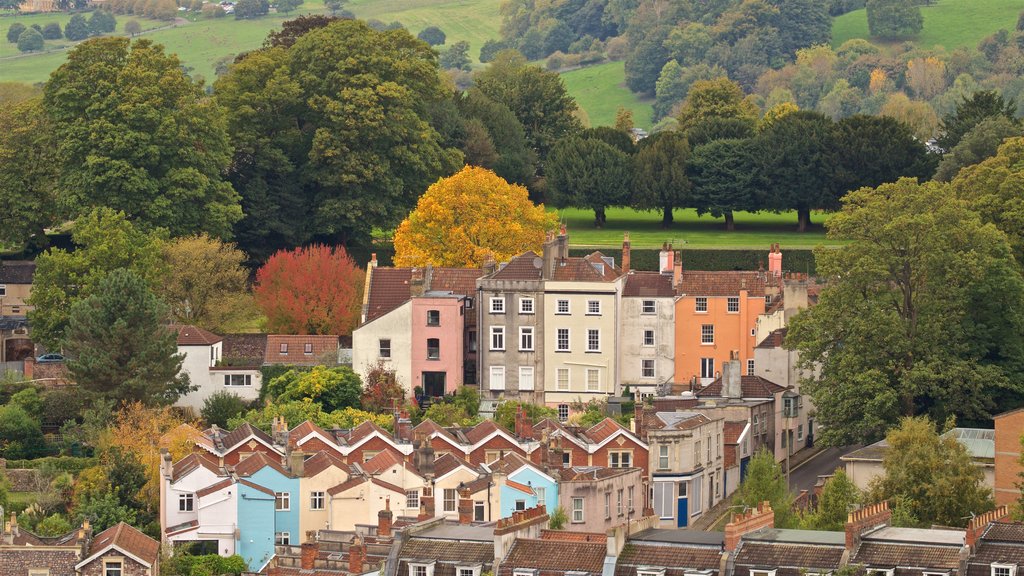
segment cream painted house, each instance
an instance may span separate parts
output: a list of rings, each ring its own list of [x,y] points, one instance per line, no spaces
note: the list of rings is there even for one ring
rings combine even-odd
[[[364,379],[372,368],[379,364],[395,372],[397,381],[410,395],[412,391],[412,359],[411,355],[412,339],[411,321],[412,313],[412,301],[408,300],[383,315],[368,318],[366,322],[353,331],[353,370]],[[374,274],[379,275],[382,269],[378,269]]]
[[[326,451],[322,451],[304,461],[303,468],[299,481],[300,534],[305,534],[309,532],[328,528],[330,524],[330,515],[328,509],[328,490],[349,480],[348,467],[341,459]]]
[[[375,518],[380,511],[387,509],[394,511],[404,510],[406,506],[406,495],[404,489],[375,478],[370,478],[363,476],[354,476],[347,481],[328,490],[328,507],[331,531],[354,531],[357,523],[365,523],[366,519]]]

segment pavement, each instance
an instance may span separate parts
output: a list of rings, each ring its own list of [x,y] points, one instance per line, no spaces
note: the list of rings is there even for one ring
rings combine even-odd
[[[795,494],[799,494],[801,490],[813,491],[819,475],[830,475],[838,468],[843,466],[840,457],[862,447],[858,445],[825,448],[798,463],[793,462],[790,474],[790,489]]]

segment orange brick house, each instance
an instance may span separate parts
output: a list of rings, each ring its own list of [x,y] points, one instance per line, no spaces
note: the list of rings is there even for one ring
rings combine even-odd
[[[1024,481],[1020,475],[1024,470],[1020,464],[1021,450],[1021,437],[1024,432],[1024,408],[994,415],[995,433],[995,445],[994,464],[995,468],[994,497],[996,505],[1011,504],[1017,501],[1022,493],[1017,484]]]

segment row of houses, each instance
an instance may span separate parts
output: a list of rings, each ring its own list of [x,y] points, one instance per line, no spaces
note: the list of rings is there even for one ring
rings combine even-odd
[[[814,298],[818,288],[803,276],[782,274],[782,254],[776,244],[768,255],[769,270],[717,272],[683,270],[680,255],[667,244],[661,249],[659,271],[639,271],[630,269],[630,241],[625,236],[621,266],[598,251],[584,257],[569,256],[567,231],[563,227],[559,235],[550,234],[540,255],[529,251],[499,265],[489,261],[483,268],[379,268],[375,256],[368,264],[361,324],[353,333],[353,364],[362,376],[379,365],[391,369],[408,392],[434,397],[454,392],[461,385],[477,385],[485,402],[514,399],[557,408],[565,421],[573,402],[617,396],[628,390],[643,399],[684,387],[695,392],[721,377],[726,362],[736,360],[744,376],[761,376],[788,387],[789,372],[768,375],[769,366],[760,366],[755,348]]]
[[[0,515],[0,574],[7,576],[160,576],[160,544],[126,523],[119,523],[95,534],[87,519],[80,527],[65,534],[51,537],[40,536],[19,526],[17,517],[13,512],[8,519]]]
[[[876,504],[851,512],[841,532],[776,529],[773,510],[765,502],[757,508],[735,514],[722,533],[659,529],[649,514],[601,532],[547,529],[549,515],[544,507],[531,508],[494,523],[459,522],[438,518],[407,523],[399,528],[383,523],[352,532],[327,531],[311,532],[302,546],[280,547],[271,562],[261,573],[279,576],[306,574],[328,576],[373,573],[383,576],[479,576],[486,573],[501,576],[782,576],[829,575],[848,568],[850,573],[877,576],[913,575],[976,576],[1011,576],[1024,566],[1024,525],[1010,521],[1007,507],[974,517],[966,529],[933,528],[917,529],[893,527],[888,503]]]

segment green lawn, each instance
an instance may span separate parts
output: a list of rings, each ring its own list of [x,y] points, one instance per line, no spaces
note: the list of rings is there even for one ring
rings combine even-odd
[[[1019,13],[1024,9],[1024,0],[939,0],[934,5],[921,7],[924,20],[923,32],[913,41],[919,46],[926,48],[941,46],[950,51],[962,46],[973,47],[982,39],[1001,29],[1014,30]],[[866,11],[862,9],[835,18],[833,22],[833,46],[837,47],[847,40],[854,38],[869,39]]]
[[[675,210],[673,228],[661,229],[661,213],[641,212],[624,208],[613,208],[606,211],[607,222],[603,229],[595,229],[593,225],[593,212],[589,210],[565,209],[558,211],[561,221],[568,226],[571,245],[581,247],[620,247],[625,231],[630,233],[631,245],[635,248],[657,248],[667,241],[680,248],[712,248],[749,249],[766,248],[774,242],[792,248],[811,248],[821,245],[837,245],[842,243],[826,238],[820,224],[828,217],[824,213],[815,213],[812,217],[813,229],[805,233],[796,232],[796,213],[735,213],[736,230],[731,232],[724,230],[724,220],[706,215],[698,218],[694,209]]]
[[[562,76],[569,92],[586,113],[591,126],[613,125],[618,107],[622,106],[633,111],[634,124],[638,127],[648,129],[652,127],[652,110],[651,101],[640,99],[625,86],[624,61],[599,64],[563,73]]]
[[[59,23],[63,29],[71,18],[71,14],[65,13],[16,15],[7,13],[0,16],[0,58],[20,55],[16,44],[6,42],[6,34],[9,27],[16,22],[28,26],[35,24],[42,26],[55,22]],[[123,16],[117,16],[117,33],[122,35],[124,24],[131,19],[137,19],[145,30],[167,25],[169,23],[143,18],[138,18]],[[49,50],[65,48],[76,43],[65,39],[45,41],[45,49]],[[0,80],[6,79],[7,67],[15,62],[11,60],[0,61]],[[35,55],[25,57],[32,60],[46,57]]]
[[[28,505],[37,502],[43,494],[36,492],[9,492],[9,499],[11,504],[21,504]]]

